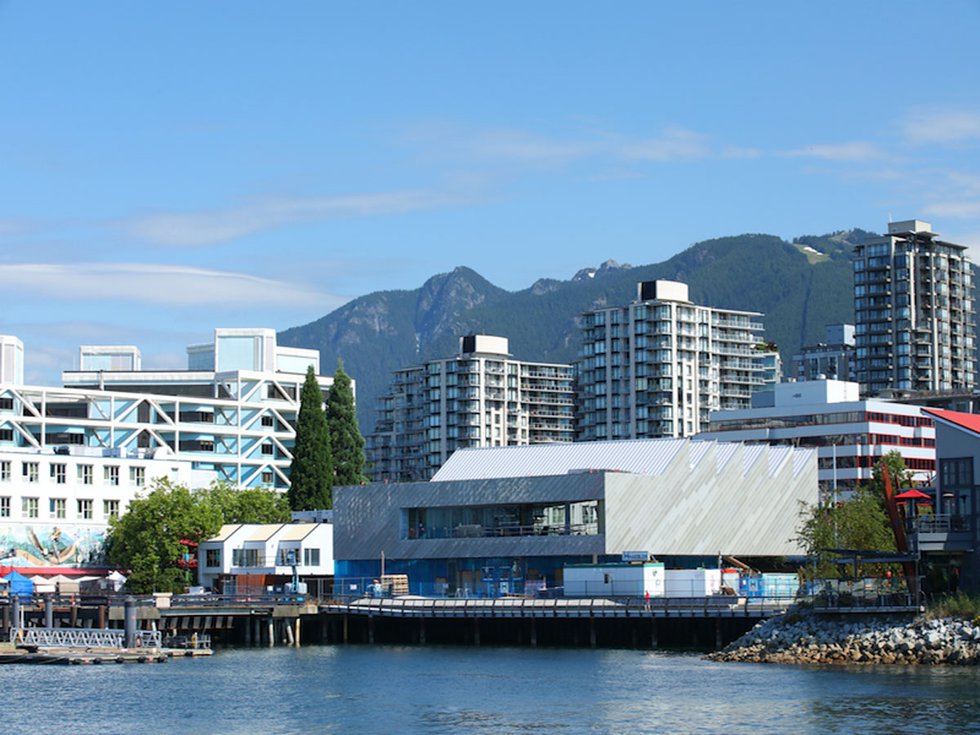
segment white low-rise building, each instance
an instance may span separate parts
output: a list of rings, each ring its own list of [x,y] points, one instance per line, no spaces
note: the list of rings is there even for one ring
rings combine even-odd
[[[198,549],[199,584],[212,589],[219,577],[250,575],[260,575],[265,578],[274,577],[290,577],[295,573],[299,578],[332,576],[334,572],[333,543],[333,523],[301,523],[282,524],[231,524],[223,526],[217,536],[201,543]]]

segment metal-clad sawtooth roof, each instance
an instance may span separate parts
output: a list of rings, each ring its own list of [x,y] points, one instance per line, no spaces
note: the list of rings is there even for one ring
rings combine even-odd
[[[544,444],[486,448],[470,448],[457,450],[431,479],[435,482],[563,475],[578,472],[615,471],[651,476],[662,475],[671,468],[678,455],[686,449],[689,463],[692,470],[708,457],[717,456],[717,471],[723,471],[742,444],[669,438]],[[764,456],[771,476],[787,460],[794,456],[794,475],[802,468],[810,451],[763,445],[745,445],[742,472]]]

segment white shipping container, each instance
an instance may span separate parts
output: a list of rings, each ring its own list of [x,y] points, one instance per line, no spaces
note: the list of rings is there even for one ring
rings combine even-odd
[[[657,562],[645,563],[618,563],[591,565],[573,565],[565,566],[563,571],[564,583],[564,596],[569,597],[645,597],[648,592],[651,597],[664,597],[664,564]]]
[[[699,569],[693,570],[671,569],[666,571],[665,582],[665,596],[670,597],[704,597],[718,594],[721,586],[721,569]]]

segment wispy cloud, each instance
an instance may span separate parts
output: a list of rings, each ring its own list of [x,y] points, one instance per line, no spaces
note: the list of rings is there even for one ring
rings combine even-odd
[[[708,137],[691,130],[676,127],[667,129],[661,134],[652,138],[639,140],[623,145],[619,153],[628,160],[661,162],[707,158],[714,154]]]
[[[650,136],[632,137],[606,131],[589,131],[570,136],[550,136],[524,130],[507,129],[473,130],[457,126],[437,124],[413,129],[407,134],[410,140],[429,147],[434,154],[443,157],[450,156],[480,161],[514,162],[537,165],[564,165],[587,159],[639,162],[663,162],[704,158],[723,154],[716,150],[709,137],[693,130],[678,126],[666,127]]]
[[[793,157],[802,157],[833,161],[852,162],[868,161],[885,158],[885,154],[882,150],[872,143],[864,141],[853,141],[844,143],[828,144],[818,144],[808,145],[801,148],[784,151],[782,155]]]
[[[89,300],[116,301],[173,306],[221,305],[225,306],[296,307],[336,308],[347,299],[318,291],[306,285],[257,277],[247,274],[173,265],[84,263],[80,264],[0,264],[0,277],[8,291],[22,290],[49,298],[67,301]]]
[[[923,214],[960,219],[980,219],[980,175],[970,172],[941,170],[931,188],[925,191],[925,196],[932,201],[923,208]]]
[[[980,200],[949,200],[951,201],[938,202],[927,205],[923,210],[926,215],[933,215],[944,217],[969,219],[976,218],[980,218]]]
[[[262,198],[237,206],[191,213],[160,213],[126,219],[115,224],[128,235],[157,244],[189,247],[215,244],[284,225],[337,218],[389,215],[458,204],[463,200],[462,195],[415,191],[395,192],[326,197],[288,198]]]
[[[910,116],[905,122],[903,131],[907,140],[912,143],[919,144],[937,143],[944,144],[953,144],[976,140],[980,140],[980,114],[966,111],[942,110],[931,109],[928,113],[917,113]]]
[[[593,141],[551,139],[523,131],[511,130],[495,130],[480,132],[465,144],[473,153],[483,158],[512,160],[542,163],[561,163],[592,155],[598,152],[599,146]]]
[[[764,155],[763,151],[757,148],[726,145],[721,150],[721,157],[728,159],[751,159],[758,158]]]

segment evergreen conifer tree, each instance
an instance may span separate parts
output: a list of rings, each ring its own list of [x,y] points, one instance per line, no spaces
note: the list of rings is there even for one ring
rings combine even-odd
[[[335,480],[334,485],[357,485],[367,482],[363,472],[365,466],[364,441],[357,423],[351,380],[344,370],[342,360],[338,359],[337,367],[333,377],[333,384],[327,399],[326,414],[331,446]]]
[[[296,428],[296,436],[290,473],[289,505],[292,510],[328,509],[332,507],[333,465],[326,415],[323,409],[323,398],[313,367],[309,366],[300,397],[300,406]]]

